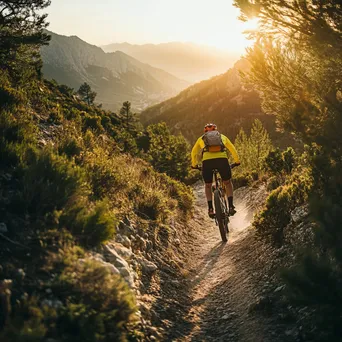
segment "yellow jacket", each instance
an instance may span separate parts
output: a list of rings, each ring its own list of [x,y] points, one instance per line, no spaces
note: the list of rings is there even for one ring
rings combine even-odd
[[[198,166],[198,164],[205,160],[220,158],[228,158],[228,156],[227,151],[219,152],[204,152],[202,155],[202,152],[205,146],[202,136],[196,141],[191,153],[192,166],[194,167]],[[222,141],[224,145],[229,151],[232,155],[235,163],[240,163],[239,159],[238,154],[234,146],[231,142],[225,135],[221,134]]]

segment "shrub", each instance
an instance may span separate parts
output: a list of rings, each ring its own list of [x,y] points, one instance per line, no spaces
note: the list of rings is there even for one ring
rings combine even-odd
[[[277,149],[270,151],[265,159],[265,166],[266,170],[271,172],[273,174],[279,174],[283,171],[284,167],[284,163],[281,152],[278,147]]]
[[[82,146],[80,140],[75,137],[68,137],[63,141],[62,141],[58,148],[58,150],[60,154],[64,154],[69,157],[78,156],[81,154],[82,150]]]
[[[273,176],[271,177],[267,180],[267,191],[271,191],[274,190],[280,186],[280,182],[278,178],[279,177]]]
[[[241,187],[248,186],[253,180],[252,176],[248,173],[244,173],[239,175],[234,176],[233,181],[232,180],[235,189],[237,189]]]
[[[101,123],[101,117],[97,115],[91,115],[87,113],[84,113],[83,120],[83,125],[85,130],[89,129],[89,128],[99,132],[103,131],[104,129]]]
[[[135,210],[136,210],[137,215],[145,219],[156,220],[164,221],[167,216],[166,209],[166,202],[163,197],[160,193],[156,191],[151,190],[144,193],[137,201]]]
[[[274,242],[278,245],[281,245],[283,240],[283,230],[290,222],[291,216],[291,212],[295,207],[304,203],[307,198],[310,185],[309,180],[304,177],[297,177],[297,180],[287,185],[281,186],[271,192],[267,199],[265,208],[255,216],[253,225],[261,236]]]
[[[66,268],[55,283],[55,293],[69,293],[70,295],[58,319],[57,331],[59,336],[65,336],[68,340],[79,341],[112,341],[118,340],[126,341],[127,333],[126,325],[136,320],[134,316],[136,310],[135,301],[125,282],[117,275],[112,275],[109,270],[94,260],[85,260],[81,262],[77,261]],[[61,296],[61,300],[65,299]]]
[[[117,221],[114,215],[110,211],[107,201],[98,202],[93,209],[89,210],[88,208],[89,204],[85,201],[78,202],[71,208],[63,212],[60,218],[60,224],[62,228],[64,227],[70,230],[75,237],[83,244],[87,246],[98,246],[114,237]]]
[[[11,314],[4,330],[0,334],[1,340],[12,342],[32,342],[44,340],[48,338],[66,341],[92,342],[105,341],[121,341],[134,340],[133,333],[129,331],[130,325],[136,323],[136,309],[135,300],[127,285],[119,275],[114,275],[97,261],[88,259],[78,259],[60,251],[60,256],[55,257],[56,266],[64,265],[62,272],[56,275],[49,287],[55,297],[44,302],[44,297],[22,295],[11,308]],[[61,257],[65,259],[60,261]],[[57,268],[52,270],[56,272]]]
[[[21,192],[18,199],[21,206],[27,210],[31,214],[39,216],[43,216],[47,213],[62,209],[66,206],[68,202],[87,193],[87,188],[85,184],[85,176],[83,171],[72,162],[62,156],[57,155],[48,150],[38,152],[33,151],[30,157],[27,157],[27,164],[22,166],[20,184],[20,188]]]

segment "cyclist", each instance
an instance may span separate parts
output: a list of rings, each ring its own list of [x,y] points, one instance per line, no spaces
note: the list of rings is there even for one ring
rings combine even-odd
[[[205,185],[205,192],[208,204],[208,213],[210,218],[215,218],[215,216],[213,208],[212,195],[213,169],[217,169],[220,174],[226,190],[226,195],[228,198],[229,213],[232,217],[236,212],[233,202],[233,186],[231,180],[231,169],[229,164],[227,150],[232,154],[235,164],[240,165],[238,154],[234,146],[228,138],[224,135],[219,133],[216,125],[212,123],[207,123],[204,128],[204,135],[198,138],[191,152],[192,168],[197,168],[199,163],[199,158],[202,163],[202,174]],[[202,152],[201,157],[200,152]]]

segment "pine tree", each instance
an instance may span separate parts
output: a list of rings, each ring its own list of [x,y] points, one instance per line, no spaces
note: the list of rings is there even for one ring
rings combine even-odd
[[[271,140],[267,131],[263,126],[260,120],[256,119],[252,125],[251,131],[248,137],[242,128],[236,137],[235,142],[235,146],[238,152],[241,162],[242,167],[241,168],[242,172],[252,172],[256,171],[258,173],[262,171],[265,157],[268,155],[269,151],[273,148]]]
[[[252,125],[251,132],[249,140],[249,151],[248,156],[251,167],[253,171],[261,172],[264,160],[267,155],[272,148],[272,143],[268,133],[262,124],[260,120],[256,119]]]
[[[50,36],[43,31],[47,26],[46,20],[47,14],[41,14],[41,10],[49,6],[50,0],[27,0],[15,1],[5,0],[0,2],[0,69],[2,72],[7,71],[13,79],[24,83],[26,79],[30,79],[33,74],[40,75],[40,70],[42,65],[39,48],[42,45],[48,44]]]
[[[80,86],[80,87],[78,91],[77,92],[81,99],[89,105],[93,105],[97,94],[96,92],[92,91],[90,85],[85,82]]]
[[[129,101],[125,101],[127,102],[124,102],[121,109],[120,108],[120,113],[124,120],[125,121],[125,125],[128,131],[132,130],[136,122],[135,114],[131,111],[131,104]]]
[[[166,123],[160,123],[158,124],[150,125],[147,129],[150,141],[149,147],[150,163],[160,172],[164,172],[172,177],[183,181],[187,176],[189,172],[189,154],[190,146],[182,135],[177,136],[171,135]]]

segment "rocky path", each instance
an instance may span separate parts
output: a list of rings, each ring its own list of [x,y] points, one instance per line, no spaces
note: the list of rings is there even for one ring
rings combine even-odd
[[[195,189],[197,200],[196,210],[192,226],[193,236],[190,240],[190,246],[188,251],[186,268],[189,272],[186,287],[188,303],[182,320],[178,317],[173,328],[173,333],[167,340],[178,341],[229,341],[260,342],[291,341],[286,325],[282,326],[275,322],[277,313],[264,313],[267,309],[267,303],[261,303],[264,283],[267,279],[263,276],[265,265],[265,252],[249,227],[255,208],[247,203],[257,203],[254,201],[262,196],[262,189],[256,189],[252,194],[241,189],[236,191],[236,205],[238,212],[231,220],[229,242],[225,244],[221,243],[218,230],[213,221],[206,217],[206,201],[201,187]],[[255,312],[254,307],[261,307],[266,310]]]

